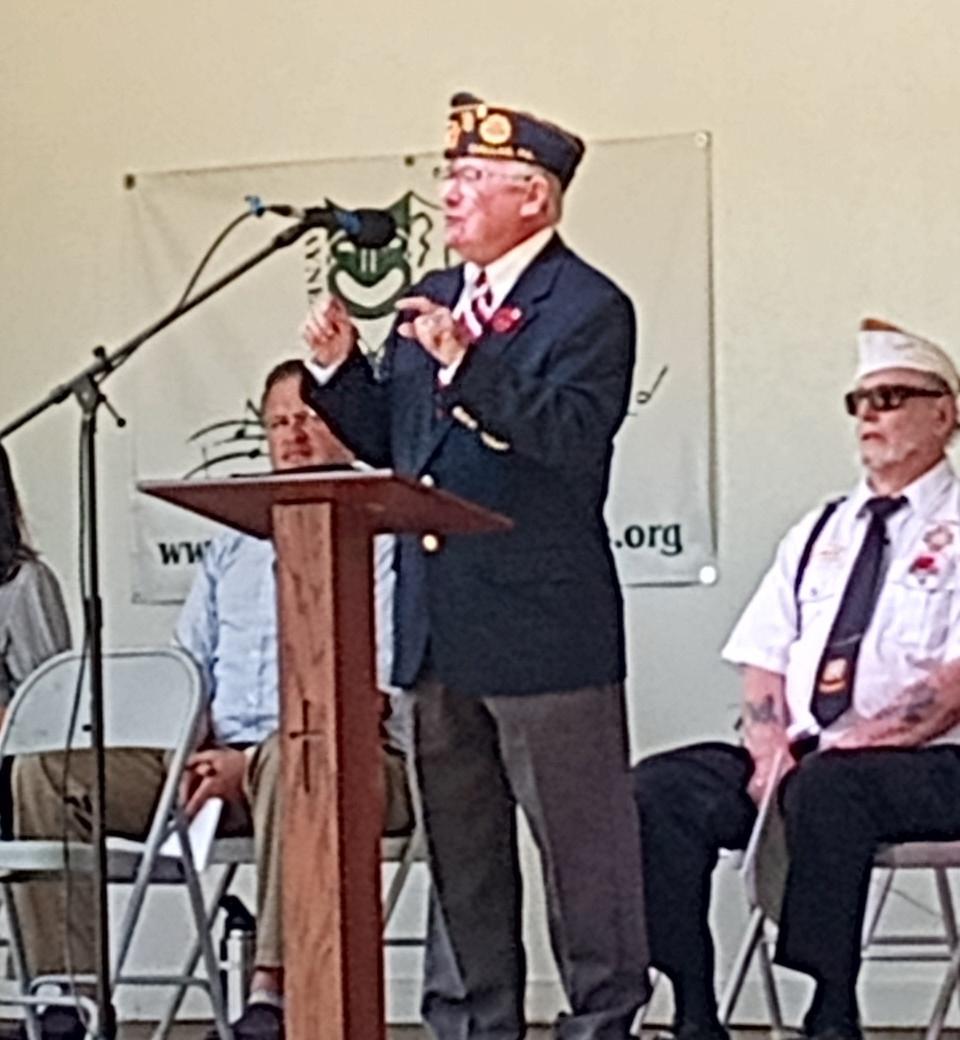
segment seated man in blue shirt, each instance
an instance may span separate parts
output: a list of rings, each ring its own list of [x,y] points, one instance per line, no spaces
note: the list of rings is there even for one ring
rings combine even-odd
[[[188,762],[183,794],[191,816],[212,796],[225,799],[222,828],[232,833],[254,833],[257,877],[257,943],[249,1003],[233,1027],[236,1040],[279,1040],[283,1035],[283,943],[281,931],[281,821],[276,798],[279,775],[277,627],[273,543],[230,531],[216,538],[207,551],[176,626],[176,641],[194,657],[205,672],[210,692],[207,736]],[[352,462],[352,456],[300,397],[303,364],[289,360],[277,366],[267,378],[261,408],[272,464],[276,470]],[[71,885],[70,926],[65,929],[66,909],[61,886],[24,885],[20,905],[30,969],[35,973],[62,972],[69,937],[73,972],[88,972],[94,967],[90,885],[77,879]],[[125,835],[144,833],[164,774],[163,756],[142,750],[111,751],[107,764],[107,827]],[[19,837],[51,837],[63,833],[62,756],[36,756],[18,761],[14,774],[15,825]],[[400,745],[403,723],[398,709],[385,724],[384,754],[387,833],[401,833],[413,824]],[[379,685],[387,690],[391,643],[392,537],[380,536],[375,545]],[[71,837],[89,838],[89,793],[94,777],[89,755],[75,754],[71,759],[68,824]],[[85,1032],[74,1010],[50,1006],[42,1017],[43,1038],[81,1039]],[[404,700],[392,697],[399,710]]]

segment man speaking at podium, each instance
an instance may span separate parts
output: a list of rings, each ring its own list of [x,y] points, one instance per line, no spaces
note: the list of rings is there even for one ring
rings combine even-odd
[[[317,304],[303,327],[315,380],[304,384],[308,400],[357,455],[510,516],[513,530],[492,535],[401,537],[397,559],[395,684],[414,690],[414,758],[433,876],[462,985],[459,997],[425,999],[424,1014],[441,1040],[518,1040],[523,1037],[525,969],[515,807],[523,807],[543,865],[553,951],[571,1008],[556,1024],[559,1040],[626,1040],[637,1008],[648,996],[636,820],[629,789],[623,684],[625,665],[622,602],[603,516],[614,436],[625,414],[636,346],[632,303],[612,282],[569,250],[557,234],[564,193],[585,150],[581,139],[535,116],[460,93],[452,101],[441,177],[447,243],[466,263],[428,276],[402,301],[377,374],[365,360],[343,303],[333,298]]]

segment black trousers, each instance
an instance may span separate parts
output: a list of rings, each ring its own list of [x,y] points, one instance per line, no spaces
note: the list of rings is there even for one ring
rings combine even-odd
[[[642,760],[632,769],[633,789],[639,817],[648,937],[652,964],[669,978],[674,988],[677,1026],[685,1022],[708,1024],[716,1021],[716,999],[714,993],[714,947],[708,924],[711,875],[721,848],[745,849],[756,817],[756,807],[745,791],[754,766],[745,749],[717,742],[687,746]]]
[[[960,837],[960,746],[946,745],[916,749],[885,748],[823,752],[807,757],[785,779],[779,792],[790,858],[777,949],[777,962],[852,993],[860,965],[860,943],[872,861],[879,845],[914,840],[954,840]],[[745,789],[753,768],[746,750],[726,744],[700,744],[653,756],[633,768],[634,792],[640,818],[648,930],[652,960],[674,983],[678,1021],[715,1019],[714,954],[708,923],[710,876],[721,848],[745,848],[757,813]]]

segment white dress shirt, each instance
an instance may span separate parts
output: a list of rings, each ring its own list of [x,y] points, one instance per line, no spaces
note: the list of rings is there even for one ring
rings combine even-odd
[[[908,503],[888,520],[888,565],[872,619],[864,635],[855,674],[852,708],[824,730],[824,742],[848,728],[859,716],[871,718],[897,698],[908,685],[924,680],[941,664],[960,657],[960,483],[946,459],[902,491]],[[786,698],[792,735],[817,728],[810,707],[817,669],[845,587],[870,520],[863,505],[874,494],[863,480],[852,494],[838,506],[817,539],[796,598],[793,589],[800,556],[821,509],[812,511],[786,535],[779,547],[774,562],[735,627],[721,655],[732,663],[759,667],[786,676]],[[930,743],[960,742],[959,725]]]
[[[461,318],[469,306],[481,271],[485,271],[490,290],[493,313],[499,308],[524,272],[545,247],[555,233],[552,226],[536,232],[504,254],[484,267],[469,261],[464,264],[464,285],[453,310],[453,318]],[[443,386],[449,385],[463,360],[462,356],[454,362],[440,369],[437,376],[439,383]]]

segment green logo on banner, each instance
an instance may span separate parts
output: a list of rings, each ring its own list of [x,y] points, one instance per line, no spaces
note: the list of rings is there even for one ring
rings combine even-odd
[[[357,247],[342,230],[317,232],[306,239],[307,294],[311,300],[324,291],[337,295],[345,302],[351,316],[359,323],[393,316],[395,303],[430,269],[445,266],[448,260],[439,231],[439,206],[411,191],[387,208],[396,225],[395,237],[385,246],[375,249]]]

